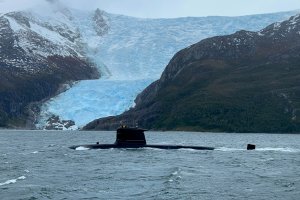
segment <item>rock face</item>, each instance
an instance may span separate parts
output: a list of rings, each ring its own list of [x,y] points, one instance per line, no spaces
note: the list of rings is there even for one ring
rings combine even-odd
[[[109,29],[109,25],[107,23],[108,19],[105,19],[105,17],[104,12],[99,9],[96,9],[96,10],[93,17],[93,21],[95,22],[94,24],[94,28],[98,35],[99,36],[103,36],[108,33]]]
[[[47,130],[66,130],[64,129],[70,130],[75,126],[75,122],[71,120],[62,120],[57,116],[54,116],[50,117],[47,121],[47,126],[44,128]],[[75,130],[77,128],[76,126]]]
[[[300,132],[300,126],[300,49],[300,15],[296,15],[284,22],[272,24],[259,32],[239,31],[231,35],[209,38],[180,51],[170,61],[159,80],[153,83],[136,98],[136,106],[123,114],[115,117],[110,117],[96,120],[87,125],[84,129],[93,130],[114,129],[122,121],[131,125],[131,122],[137,123],[144,128],[170,130],[224,131],[229,132]]]
[[[75,29],[66,23],[69,17],[68,12],[56,10],[56,14],[60,15],[66,20],[62,22],[52,22],[48,19],[39,18],[28,12],[15,12],[4,14],[0,16],[0,127],[24,127],[29,118],[33,119],[31,111],[37,109],[31,109],[30,106],[33,102],[38,102],[51,97],[56,94],[62,84],[78,80],[99,78],[100,74],[91,62],[84,57],[83,50],[84,46],[80,42],[80,33]],[[28,126],[32,126],[28,128],[33,128],[33,124]]]

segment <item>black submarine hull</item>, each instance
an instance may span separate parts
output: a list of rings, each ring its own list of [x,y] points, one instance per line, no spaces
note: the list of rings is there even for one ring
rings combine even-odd
[[[132,128],[124,126],[121,127],[117,129],[116,140],[114,144],[99,144],[98,142],[95,144],[77,145],[69,147],[72,149],[76,149],[80,147],[90,149],[101,149],[122,148],[148,148],[167,149],[185,149],[206,150],[214,150],[214,148],[212,147],[198,146],[194,146],[172,145],[160,145],[154,144],[154,145],[146,143],[146,139],[144,133],[147,129],[136,128]]]
[[[71,146],[70,148],[75,150],[80,147],[86,148],[89,149],[102,149],[121,148],[148,148],[167,149],[186,149],[203,150],[214,150],[214,148],[213,147],[197,146],[192,146],[174,145],[154,145],[148,144],[144,145],[134,144],[120,145],[116,144],[89,144],[85,145],[79,145]]]

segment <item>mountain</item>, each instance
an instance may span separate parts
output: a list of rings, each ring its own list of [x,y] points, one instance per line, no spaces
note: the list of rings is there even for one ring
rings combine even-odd
[[[134,100],[138,94],[152,82],[159,78],[164,68],[175,53],[181,49],[207,37],[229,34],[241,29],[258,30],[275,21],[281,21],[294,14],[297,11],[269,14],[238,17],[193,17],[174,19],[142,19],[107,13],[99,9],[92,11],[82,11],[72,9],[58,1],[49,0],[44,4],[25,11],[12,12],[0,14],[0,94],[0,127],[23,127],[46,129],[76,129],[96,118],[119,114],[135,105]]]
[[[142,19],[119,15],[110,14],[100,10],[92,11],[81,11],[69,9],[71,14],[71,19],[69,23],[80,32],[82,42],[85,46],[85,54],[87,58],[97,65],[101,72],[102,78],[98,80],[81,81],[65,92],[51,99],[43,104],[36,124],[38,128],[53,128],[52,119],[50,124],[48,119],[57,116],[62,120],[73,120],[78,128],[85,125],[89,122],[97,118],[120,114],[134,105],[134,100],[138,94],[152,82],[159,78],[164,68],[175,53],[180,50],[205,38],[220,35],[229,34],[241,29],[246,29],[256,31],[276,21],[281,21],[286,19],[297,12],[293,11],[291,12],[235,17],[192,17],[173,19]],[[100,28],[100,33],[94,31],[95,12],[97,14],[98,22]],[[62,20],[56,17],[57,21]]]
[[[99,78],[100,74],[94,64],[85,57],[84,47],[80,38],[80,32],[75,28],[67,23],[70,19],[69,13],[64,10],[56,8],[50,8],[48,13],[55,14],[55,18],[60,18],[59,22],[46,14],[47,12],[39,14],[38,12],[12,12],[0,15],[0,127],[24,127],[35,128],[32,123],[35,119],[39,108],[36,103],[40,102],[57,94],[64,88],[64,84],[68,84],[78,80]],[[95,19],[95,27],[102,26]]]
[[[153,83],[142,92],[136,99],[136,106],[119,116],[95,120],[86,126],[85,129],[94,130],[115,128],[121,121],[129,123],[134,122],[143,127],[151,129],[213,131],[238,132],[300,132],[300,126],[300,15],[296,15],[280,23],[273,23],[260,31],[256,32],[242,30],[230,35],[208,38],[178,52],[170,61],[159,80]]]

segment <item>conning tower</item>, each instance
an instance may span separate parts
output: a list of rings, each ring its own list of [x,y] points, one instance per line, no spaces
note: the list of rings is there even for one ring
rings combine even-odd
[[[144,133],[145,129],[136,128],[132,128],[124,126],[121,127],[117,129],[115,145],[146,145],[146,141]]]

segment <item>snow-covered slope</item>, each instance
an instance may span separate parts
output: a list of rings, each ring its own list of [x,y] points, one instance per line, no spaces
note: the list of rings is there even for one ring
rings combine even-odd
[[[85,54],[86,48],[79,31],[73,22],[70,12],[62,6],[44,2],[49,5],[47,7],[23,11],[4,13],[0,15],[0,126],[17,128],[33,127],[32,121],[35,119],[36,103],[54,96],[62,84],[82,80],[99,78],[99,72],[90,61]],[[94,25],[93,30],[101,29],[102,24],[98,24],[96,18],[93,19]]]
[[[28,54],[41,55],[39,56],[45,57],[53,55],[70,56],[75,56],[84,57],[79,51],[81,47],[78,42],[79,42],[79,33],[74,27],[71,23],[66,14],[56,10],[52,10],[52,15],[40,14],[34,11],[22,12],[15,12],[9,13],[4,15],[3,18],[7,19],[15,37],[19,39],[14,41],[14,46],[20,47]]]
[[[219,35],[229,34],[241,29],[250,30],[259,30],[269,24],[286,19],[297,12],[292,12],[236,17],[209,17],[189,18],[167,19],[141,19],[125,16],[109,14],[99,10],[94,13],[79,11],[72,11],[72,18],[74,26],[76,26],[80,32],[82,40],[86,47],[85,52],[87,57],[97,64],[101,71],[105,75],[102,79],[91,81],[81,81],[70,89],[47,102],[43,106],[39,123],[39,127],[44,127],[47,119],[54,114],[58,116],[62,119],[73,120],[79,128],[92,120],[97,118],[120,114],[129,108],[134,105],[134,100],[138,93],[142,91],[147,85],[158,78],[172,56],[179,50],[208,37]],[[106,24],[105,28],[99,34],[93,30],[93,17],[96,14],[102,23]]]

